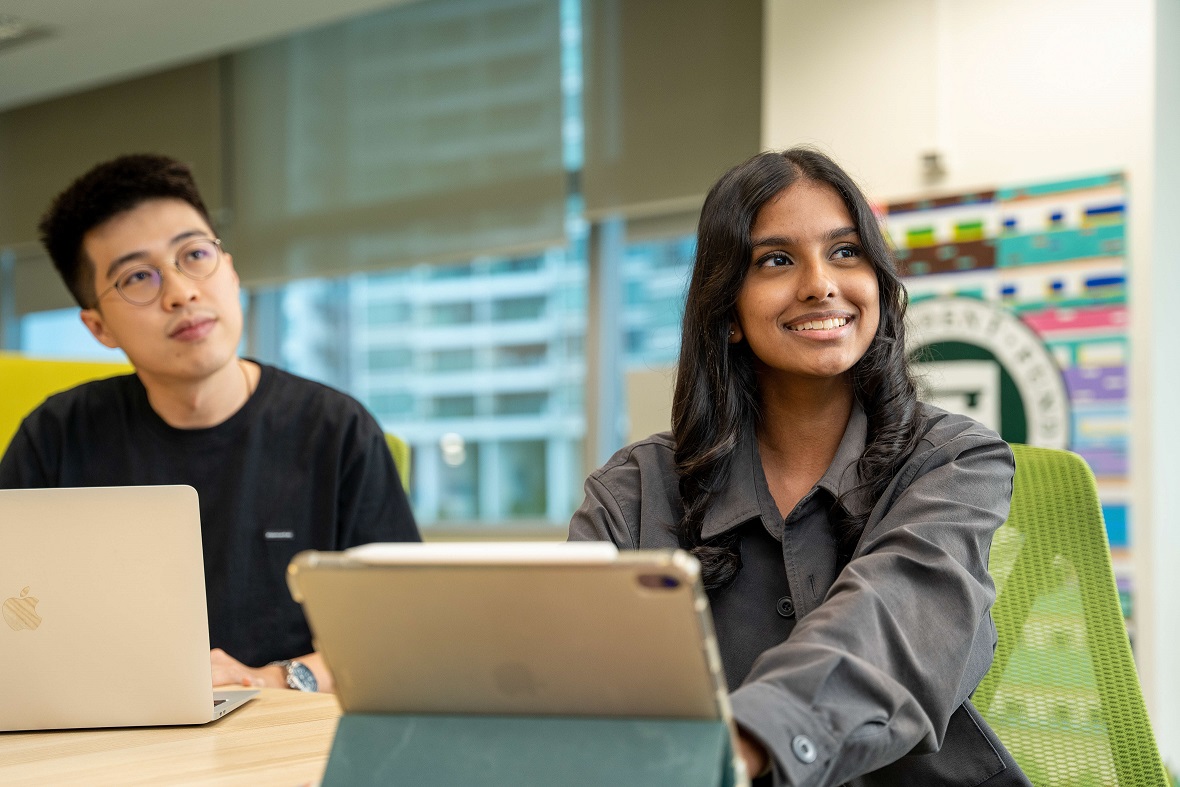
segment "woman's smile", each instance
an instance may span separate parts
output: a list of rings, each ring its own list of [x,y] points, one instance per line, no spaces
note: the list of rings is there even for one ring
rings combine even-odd
[[[836,338],[844,334],[839,329],[845,328],[855,320],[855,316],[847,313],[806,314],[783,325],[787,330],[796,333],[806,333],[809,339],[823,339]]]
[[[762,207],[751,229],[752,261],[736,302],[733,342],[746,341],[761,370],[781,385],[806,380],[827,380],[847,374],[866,352],[876,333],[880,318],[879,293],[875,268],[861,249],[856,226],[843,200],[831,186],[801,179]]]

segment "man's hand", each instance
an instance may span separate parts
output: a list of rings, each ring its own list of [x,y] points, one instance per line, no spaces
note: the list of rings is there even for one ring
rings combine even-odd
[[[252,687],[287,688],[285,676],[282,668],[277,666],[268,666],[257,668],[248,667],[235,659],[219,647],[210,651],[212,674],[212,682],[214,686],[237,685]]]
[[[288,688],[285,669],[276,665],[272,665],[256,668],[249,667],[235,659],[220,648],[213,648],[210,653],[213,686],[232,685],[239,685],[251,687]],[[334,681],[320,653],[313,652],[296,658],[310,669],[316,678],[319,692],[334,692]]]

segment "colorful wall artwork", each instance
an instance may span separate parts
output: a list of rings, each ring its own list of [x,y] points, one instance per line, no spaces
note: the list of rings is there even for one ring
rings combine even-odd
[[[967,413],[993,427],[1007,440],[1069,449],[1085,457],[1097,477],[1111,546],[1123,592],[1129,588],[1125,570],[1129,520],[1128,445],[1130,420],[1126,232],[1126,184],[1122,174],[1105,175],[885,205],[880,208],[911,297],[911,340],[928,398],[945,407]]]

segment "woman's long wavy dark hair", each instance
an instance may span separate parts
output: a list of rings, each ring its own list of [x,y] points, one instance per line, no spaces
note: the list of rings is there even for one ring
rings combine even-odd
[[[727,172],[708,193],[699,220],[696,255],[686,301],[672,417],[676,465],[684,511],[676,530],[681,545],[701,561],[706,588],[728,586],[741,566],[736,533],[705,541],[701,529],[713,495],[726,481],[732,454],[745,431],[753,427],[759,415],[759,399],[752,354],[745,342],[728,343],[737,298],[752,263],[751,229],[761,208],[799,179],[830,185],[839,193],[856,225],[863,250],[876,271],[880,302],[880,327],[865,354],[851,370],[855,395],[868,417],[866,446],[857,466],[868,509],[851,511],[837,526],[841,554],[851,554],[873,506],[917,441],[916,391],[905,353],[904,318],[908,300],[891,252],[869,203],[851,178],[828,157],[807,147],[760,154]]]

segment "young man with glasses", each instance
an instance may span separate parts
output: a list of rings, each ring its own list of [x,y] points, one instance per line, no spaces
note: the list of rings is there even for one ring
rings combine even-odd
[[[81,309],[81,320],[103,345],[124,350],[136,374],[89,383],[52,397],[25,419],[0,463],[0,488],[187,484],[196,488],[200,502],[214,682],[328,690],[333,683],[313,645],[301,611],[286,589],[285,569],[292,556],[303,549],[337,550],[372,541],[420,540],[417,528],[380,426],[359,403],[342,393],[237,355],[243,326],[239,281],[232,256],[222,249],[188,167],[163,156],[125,156],[97,166],[58,196],[41,222],[42,242]]]

